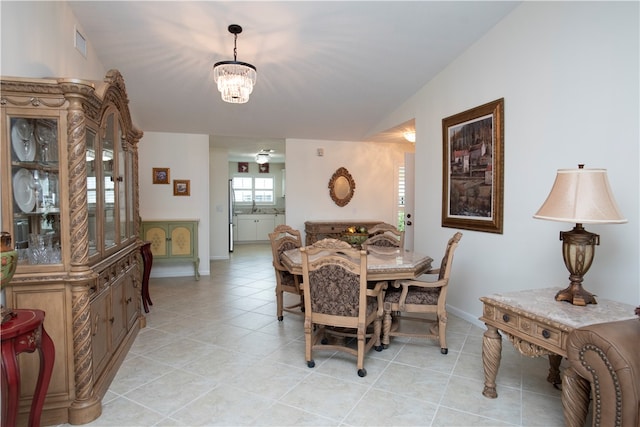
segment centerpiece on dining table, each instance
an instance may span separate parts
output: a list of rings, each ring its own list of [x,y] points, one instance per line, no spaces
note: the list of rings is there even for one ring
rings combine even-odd
[[[354,225],[347,228],[345,230],[342,234],[342,240],[356,247],[360,247],[365,240],[369,237],[367,228],[363,226],[358,226]]]

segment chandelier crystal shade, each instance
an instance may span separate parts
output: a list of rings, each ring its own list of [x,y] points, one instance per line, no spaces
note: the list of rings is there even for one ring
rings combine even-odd
[[[258,153],[256,156],[256,163],[260,164],[264,164],[269,162],[270,157],[269,153]]]
[[[249,98],[257,79],[256,67],[248,63],[237,61],[237,35],[242,32],[242,27],[238,25],[233,24],[228,27],[229,32],[234,34],[234,60],[217,62],[213,68],[214,78],[223,101],[230,103],[236,103],[240,104],[248,102]]]

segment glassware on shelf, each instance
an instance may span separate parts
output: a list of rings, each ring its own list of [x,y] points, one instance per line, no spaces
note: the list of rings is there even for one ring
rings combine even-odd
[[[35,129],[35,136],[37,141],[40,146],[40,162],[46,165],[49,161],[48,151],[50,146],[55,140],[56,136],[54,130],[50,127],[46,125],[39,123]]]
[[[34,132],[34,126],[31,120],[25,119],[17,119],[14,125],[17,135],[23,143],[24,147],[24,154],[26,155],[29,150],[29,145]]]
[[[46,234],[30,234],[29,239],[28,259],[30,264],[44,264],[61,263],[61,253],[59,245],[56,241],[54,245],[54,233],[48,233]]]
[[[34,160],[36,153],[36,145],[34,137],[34,125],[32,119],[21,118],[11,119],[11,143],[16,160],[23,162],[31,162]]]
[[[41,204],[42,212],[45,213],[55,211],[58,205],[58,199],[57,194],[58,192],[57,175],[53,173],[45,172],[40,171],[40,182],[42,194],[41,200]]]
[[[33,170],[33,181],[29,184],[29,188],[34,191],[35,195],[35,211],[37,212],[42,206],[42,186],[40,180],[40,172],[37,170]]]

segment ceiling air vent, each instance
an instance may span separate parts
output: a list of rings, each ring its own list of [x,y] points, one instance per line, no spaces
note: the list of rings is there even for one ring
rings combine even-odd
[[[86,37],[76,28],[78,27],[74,27],[75,32],[74,37],[74,45],[77,50],[86,58],[87,56],[87,48]]]

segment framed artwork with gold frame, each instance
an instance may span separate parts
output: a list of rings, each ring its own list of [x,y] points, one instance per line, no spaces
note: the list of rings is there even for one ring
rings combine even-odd
[[[173,195],[176,196],[190,196],[190,180],[173,180]]]
[[[153,184],[169,184],[170,182],[170,169],[168,168],[154,168],[156,167],[152,168],[152,180]]]
[[[443,150],[443,185],[442,208],[442,227],[448,227],[502,234],[503,230],[504,118],[504,98],[496,100],[446,118],[442,120]]]

